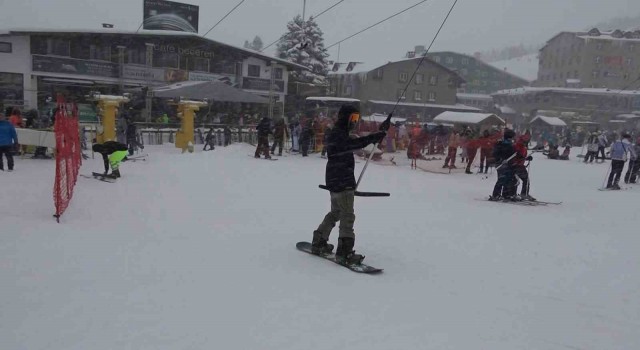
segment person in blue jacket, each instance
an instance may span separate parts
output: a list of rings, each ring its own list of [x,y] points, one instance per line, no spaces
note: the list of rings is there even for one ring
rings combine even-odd
[[[0,170],[4,172],[3,155],[7,158],[8,171],[13,171],[14,167],[14,161],[12,153],[13,149],[17,148],[18,142],[17,134],[15,127],[11,123],[7,121],[5,116],[0,112]]]

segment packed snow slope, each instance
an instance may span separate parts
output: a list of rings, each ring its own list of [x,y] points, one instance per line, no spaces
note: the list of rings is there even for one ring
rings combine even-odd
[[[329,208],[329,194],[316,186],[324,181],[325,160],[318,157],[287,156],[271,162],[248,157],[254,150],[245,144],[185,155],[168,145],[150,149],[149,161],[122,164],[123,177],[113,184],[80,177],[72,203],[59,224],[54,221],[51,192],[54,169],[53,161],[18,159],[15,173],[1,172],[0,223],[0,348],[37,350],[162,349],[354,349],[371,350],[408,349],[458,350],[573,349],[590,350],[637,349],[640,345],[640,236],[637,232],[639,188],[615,192],[598,192],[609,163],[588,166],[578,161],[551,161],[536,153],[532,166],[532,194],[542,200],[563,200],[560,206],[528,207],[475,200],[489,194],[496,178],[462,174],[432,174],[402,166],[369,166],[360,189],[364,191],[389,191],[391,198],[356,198],[356,250],[367,255],[365,262],[386,269],[381,275],[362,275],[295,249],[296,242],[308,239]],[[101,159],[86,160],[80,173],[102,170]]]

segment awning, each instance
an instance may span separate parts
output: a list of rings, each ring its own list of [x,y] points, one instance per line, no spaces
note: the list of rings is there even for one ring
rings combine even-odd
[[[183,97],[189,99],[199,100],[208,99],[209,101],[251,103],[269,104],[269,99],[232,87],[222,82],[214,81],[188,81],[160,87],[154,89],[154,96],[164,98],[176,98]]]
[[[483,124],[500,125],[504,125],[505,121],[501,118],[494,114],[486,113],[475,113],[455,112],[447,111],[440,114],[433,119],[434,123],[442,122],[446,122],[456,124],[464,124],[479,125]]]

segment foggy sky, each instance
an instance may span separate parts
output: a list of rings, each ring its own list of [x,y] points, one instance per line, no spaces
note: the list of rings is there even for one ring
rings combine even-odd
[[[460,0],[431,51],[449,50],[470,54],[474,52],[514,44],[541,44],[558,32],[565,30],[582,30],[596,23],[618,16],[640,15],[640,0]],[[142,21],[142,0],[0,0],[0,29],[33,28],[77,28],[81,29],[100,28],[103,22],[114,24],[117,29],[136,30]],[[430,0],[340,45],[340,61],[372,61],[379,62],[398,59],[416,45],[428,45],[454,0]],[[206,37],[238,46],[260,34],[266,46],[284,33],[288,21],[298,14],[302,14],[303,0],[247,0]],[[325,45],[328,46],[390,15],[418,2],[420,0],[346,0],[316,20],[324,33]],[[182,1],[200,6],[199,34],[203,34],[241,0],[186,0]],[[307,0],[306,16],[314,15],[335,4],[339,0]],[[328,50],[333,60],[337,58],[338,46]],[[270,48],[267,53],[274,54]]]

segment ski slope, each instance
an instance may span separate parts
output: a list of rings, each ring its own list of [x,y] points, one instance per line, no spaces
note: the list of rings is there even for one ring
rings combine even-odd
[[[325,160],[313,155],[307,158],[292,155],[272,162],[252,159],[253,148],[238,144],[204,153],[182,154],[170,145],[149,147],[149,161],[122,164],[123,178],[112,184],[80,177],[71,205],[58,225],[52,217],[53,161],[18,159],[15,173],[0,172],[3,187],[0,199],[0,348],[37,350],[162,349],[349,349],[353,350],[426,349],[432,350],[637,349],[640,344],[640,262],[637,211],[640,187],[618,192],[598,192],[609,163],[586,165],[578,161],[552,161],[535,154],[531,170],[532,194],[541,200],[564,201],[561,206],[531,207],[476,201],[490,193],[496,178],[462,174],[433,174],[403,166],[369,166],[361,186],[361,191],[388,191],[391,198],[356,198],[356,250],[367,255],[366,263],[386,269],[380,276],[361,275],[294,249],[297,241],[308,240],[330,206],[327,192],[316,187],[324,181]],[[102,160],[86,160],[80,173],[102,170]],[[405,155],[397,153],[396,158],[402,165]],[[337,228],[330,239],[336,244]]]

